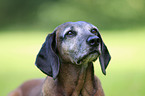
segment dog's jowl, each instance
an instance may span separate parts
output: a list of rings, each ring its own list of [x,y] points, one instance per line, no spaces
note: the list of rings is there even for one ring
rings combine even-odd
[[[103,74],[106,75],[106,69],[108,65],[111,58],[111,57],[107,48],[103,41],[99,31],[97,27],[89,23],[83,21],[79,21],[77,22],[68,22],[58,26],[52,33],[48,35],[39,52],[36,59],[36,65],[43,73],[47,75],[48,76],[44,79],[37,79],[28,81],[24,83],[19,87],[15,90],[10,93],[9,96],[104,96],[104,94],[99,78],[94,75],[94,71],[93,62],[99,59],[102,71]]]

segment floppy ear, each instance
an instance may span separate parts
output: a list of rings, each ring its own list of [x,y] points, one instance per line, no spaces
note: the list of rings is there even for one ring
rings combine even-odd
[[[53,77],[55,79],[57,76],[58,75],[60,66],[59,59],[56,53],[56,45],[55,36],[55,32],[52,32],[54,33],[48,35],[46,39],[46,40],[42,46],[42,47],[39,52],[37,56],[35,64],[41,71],[49,76]]]
[[[106,69],[108,65],[111,58],[111,57],[107,48],[102,39],[100,33],[99,36],[101,40],[101,56],[100,54],[99,59],[102,71],[103,74],[106,75]]]

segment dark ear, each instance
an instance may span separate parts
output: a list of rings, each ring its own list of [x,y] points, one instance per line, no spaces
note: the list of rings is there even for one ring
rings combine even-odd
[[[53,77],[55,79],[57,76],[59,72],[60,62],[59,64],[59,59],[56,53],[56,45],[55,36],[55,32],[52,32],[54,33],[48,35],[46,39],[46,40],[42,46],[42,47],[39,52],[37,56],[35,64],[41,71],[49,76]]]
[[[100,34],[99,33],[100,36],[99,36],[101,40],[101,56],[100,54],[99,59],[102,71],[103,74],[106,75],[106,69],[108,65],[111,58],[111,57],[107,48],[102,39]]]

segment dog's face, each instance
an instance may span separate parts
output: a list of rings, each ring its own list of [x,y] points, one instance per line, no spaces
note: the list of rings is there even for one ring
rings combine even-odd
[[[59,72],[61,62],[62,63],[70,63],[79,65],[83,65],[82,64],[87,67],[86,65],[94,61],[99,57],[101,67],[103,74],[106,74],[105,68],[106,69],[111,58],[111,57],[105,44],[104,43],[98,30],[95,26],[89,23],[82,21],[78,21],[80,22],[68,22],[61,25],[56,28],[53,33],[49,34],[48,35],[40,51],[37,56],[36,62],[36,66],[43,72],[49,76],[51,76],[55,79],[57,76]]]
[[[79,65],[81,64],[85,64],[85,65],[89,63],[90,62],[95,61],[97,58],[101,53],[101,38],[99,36],[99,32],[97,28],[93,25],[89,23],[81,21],[77,22],[70,22],[60,25],[56,30],[56,35],[57,47],[60,56],[63,61]]]

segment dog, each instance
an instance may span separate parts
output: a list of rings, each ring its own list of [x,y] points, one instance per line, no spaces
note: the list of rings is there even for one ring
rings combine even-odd
[[[53,32],[46,37],[46,40],[42,46],[42,47],[39,52],[36,59],[36,65],[41,71],[47,75],[46,79],[37,79],[28,81],[23,84],[15,90],[10,93],[9,96],[104,96],[104,94],[99,78],[94,75],[94,71],[93,62],[97,60],[98,57],[100,62],[100,63],[103,74],[106,75],[106,69],[108,65],[111,58],[111,57],[107,48],[103,41],[98,29],[98,28],[91,24],[84,21],[80,21],[76,22],[68,22],[58,26]]]

